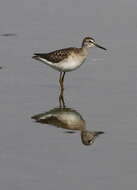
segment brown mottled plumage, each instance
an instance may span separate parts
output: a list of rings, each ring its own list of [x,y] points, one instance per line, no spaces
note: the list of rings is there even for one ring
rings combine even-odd
[[[90,37],[87,37],[83,39],[82,44],[80,48],[70,47],[71,48],[62,49],[47,53],[34,53],[34,55],[32,58],[43,62],[56,70],[57,70],[60,72],[60,76],[59,80],[61,88],[63,89],[63,85],[65,73],[71,71],[72,71],[78,68],[83,64],[86,59],[88,55],[88,49],[95,46],[102,49],[106,50],[107,49],[103,47],[97,44],[96,44],[94,39]]]
[[[79,53],[81,48],[75,48],[71,47],[69,48],[57,50],[49,53],[35,53],[33,58],[37,59],[39,57],[46,59],[46,60],[51,62],[54,63],[58,63],[62,61],[67,58],[68,58],[69,55],[71,55],[71,53],[77,53],[75,54]]]

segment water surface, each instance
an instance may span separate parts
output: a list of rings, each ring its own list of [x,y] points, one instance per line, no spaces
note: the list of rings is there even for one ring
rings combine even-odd
[[[137,184],[137,84],[137,42],[136,40],[137,28],[136,22],[137,18],[137,2],[133,0],[110,1],[106,0],[100,1],[80,0],[60,1],[30,0],[26,1],[8,0],[1,1],[0,12],[0,34],[15,34],[17,35],[0,36],[0,58],[1,62],[0,79],[0,119],[1,123],[0,128],[0,184],[2,190],[46,189],[51,190],[68,190],[72,189],[79,190],[87,189],[108,190],[136,190]],[[92,146],[85,146],[81,143],[79,133],[69,134],[64,133],[63,129],[57,129],[49,125],[44,125],[33,122],[30,116],[47,111],[58,106],[58,98],[59,90],[58,81],[59,73],[44,65],[31,59],[33,52],[37,51],[46,52],[60,48],[71,46],[80,46],[83,37],[88,35],[95,38],[97,42],[108,49],[107,54],[96,48],[92,49],[89,57],[85,64],[78,70],[67,74],[65,80],[65,101],[67,106],[76,110],[80,113],[86,122],[87,129],[91,131],[102,131],[106,132],[98,137]]]

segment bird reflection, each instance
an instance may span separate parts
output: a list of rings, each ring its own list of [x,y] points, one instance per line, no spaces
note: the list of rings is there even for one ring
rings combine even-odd
[[[63,94],[63,90],[62,88],[59,98],[59,107],[54,108],[46,112],[42,113],[32,116],[32,120],[33,118],[36,122],[44,124],[47,124],[61,128],[66,129],[68,133],[73,133],[76,131],[80,131],[81,136],[81,140],[84,145],[89,145],[93,144],[97,136],[104,133],[105,132],[99,131],[88,131],[86,128],[86,123],[82,116],[81,116],[79,112],[71,108],[67,108],[65,105],[65,103]]]

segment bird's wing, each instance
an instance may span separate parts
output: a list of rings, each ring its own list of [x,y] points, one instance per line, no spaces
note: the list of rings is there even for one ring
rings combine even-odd
[[[38,58],[42,58],[48,61],[53,63],[57,63],[60,62],[66,58],[70,55],[72,51],[76,51],[76,48],[65,48],[67,49],[62,49],[58,50],[48,53],[35,53],[33,58],[37,59]]]

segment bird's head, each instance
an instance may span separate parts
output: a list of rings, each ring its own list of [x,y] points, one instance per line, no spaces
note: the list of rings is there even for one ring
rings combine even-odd
[[[94,41],[96,40],[90,37],[86,37],[83,39],[82,46],[83,47],[88,48],[95,47],[93,46],[100,48],[104,50],[108,50],[107,49],[99,45]]]
[[[97,137],[102,134],[104,134],[104,132],[102,131],[96,131],[92,132],[92,131],[83,130],[82,132],[81,130],[81,139],[83,144],[85,145],[89,145],[93,144],[96,138]]]

